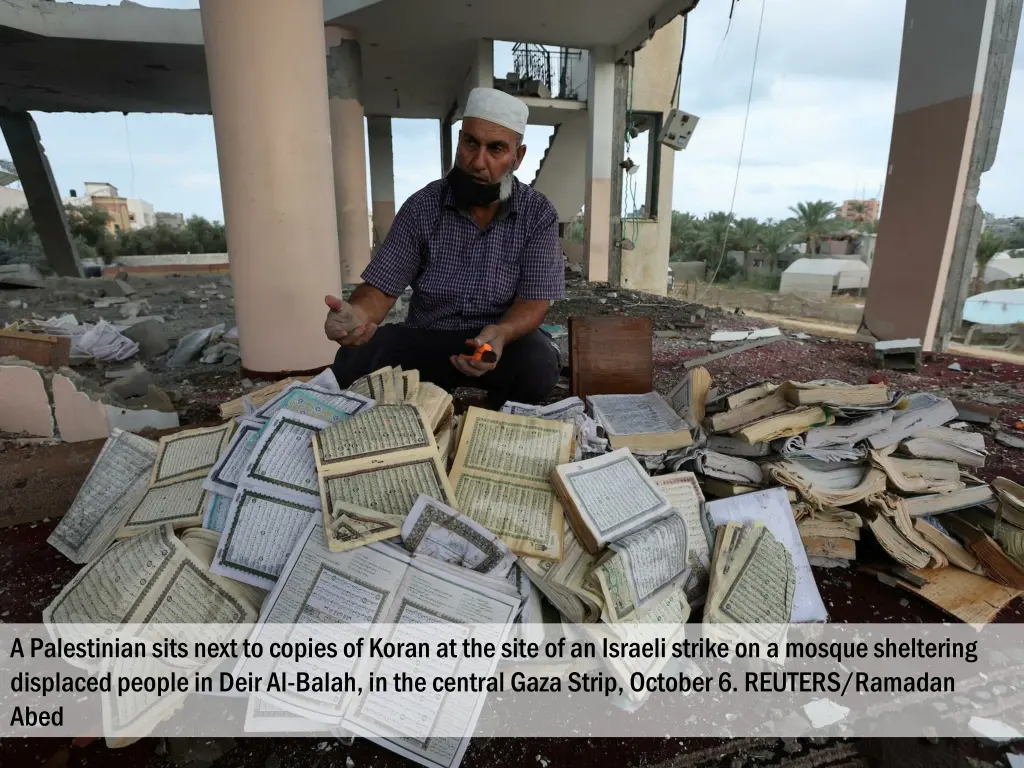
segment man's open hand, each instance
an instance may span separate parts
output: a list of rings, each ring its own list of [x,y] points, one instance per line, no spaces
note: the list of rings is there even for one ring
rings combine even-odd
[[[454,354],[450,359],[452,363],[459,371],[468,376],[477,377],[481,376],[496,368],[502,354],[504,339],[504,335],[500,327],[496,325],[490,325],[481,330],[477,337],[467,341],[467,347],[477,348],[488,343],[495,355],[494,361],[488,363],[483,361],[464,358]]]
[[[343,346],[358,346],[370,340],[377,328],[376,324],[370,321],[360,309],[332,295],[327,295],[324,300],[329,309],[324,328],[327,337]]]

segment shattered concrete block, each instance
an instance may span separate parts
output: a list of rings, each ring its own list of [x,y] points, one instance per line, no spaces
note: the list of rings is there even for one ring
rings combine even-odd
[[[45,284],[41,273],[33,266],[23,263],[0,266],[0,285],[29,288],[43,288]]]
[[[136,293],[136,289],[119,276],[119,277],[103,287],[107,296],[122,297],[130,296]]]
[[[151,359],[164,353],[171,347],[163,324],[154,317],[132,325],[123,331],[124,336],[139,345],[139,353],[145,359]]]
[[[107,416],[111,429],[115,428],[135,433],[148,429],[160,430],[174,428],[180,426],[179,418],[176,412],[168,412],[150,409],[130,409],[107,405]]]
[[[874,346],[877,366],[882,369],[920,372],[921,366],[922,342],[918,339],[902,339],[900,340],[879,341]]]
[[[13,365],[0,365],[0,432],[50,438],[54,437],[54,422],[48,397],[41,372],[30,366],[15,364]]]
[[[75,442],[106,438],[109,434],[109,424],[106,404],[92,400],[88,395],[78,389],[69,377],[61,373],[54,373],[52,385],[54,412],[60,437],[67,442]]]
[[[16,357],[45,367],[58,368],[69,364],[71,341],[70,336],[61,336],[4,330],[0,330],[0,357]]]
[[[127,375],[121,376],[103,387],[106,391],[118,397],[125,399],[145,396],[148,392],[153,378],[150,372],[143,368],[130,371]]]
[[[129,319],[151,311],[151,307],[145,299],[134,301],[129,301],[119,306],[119,313],[122,318]]]

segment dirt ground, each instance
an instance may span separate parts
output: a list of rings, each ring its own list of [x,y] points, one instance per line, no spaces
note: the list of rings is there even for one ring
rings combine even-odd
[[[1003,755],[1010,748],[972,740],[863,740],[522,739],[473,741],[463,764],[468,768],[500,765],[541,767],[588,765],[739,768],[758,765],[844,767],[1006,765]],[[0,622],[36,622],[46,606],[79,568],[46,544],[46,538],[71,503],[101,446],[100,442],[56,445],[0,441],[0,525],[17,511],[31,510],[33,522],[0,530],[0,564],[6,577],[0,585]],[[1024,416],[1024,366],[1013,362],[968,358],[962,354],[928,356],[920,373],[877,371],[869,346],[801,327],[811,338],[797,339],[790,330],[782,341],[709,363],[715,385],[725,390],[763,380],[834,378],[859,384],[879,375],[893,387],[909,391],[929,391],[1001,409],[1000,423],[1010,431]],[[113,753],[98,741],[79,748],[56,739],[0,740],[0,766],[109,766],[116,768],[213,765],[217,768],[288,768],[292,766],[398,766],[410,763],[361,739],[350,747],[325,739],[241,738],[218,758],[219,750],[197,740],[184,743],[147,739]],[[783,325],[777,318],[751,316],[572,281],[569,300],[553,306],[547,322],[563,326],[572,315],[648,315],[654,320],[655,388],[665,393],[684,373],[684,361],[722,349],[708,341],[711,332]],[[949,617],[913,596],[880,584],[874,577],[856,570],[815,569],[815,576],[833,622],[943,622]],[[135,282],[154,314],[165,315],[171,336],[222,322],[233,325],[230,285],[222,279],[172,278]],[[183,424],[206,424],[218,421],[216,406],[254,385],[243,381],[237,367],[194,365],[171,371],[158,360],[149,364],[162,386],[175,391]],[[117,309],[97,310],[77,295],[92,291],[73,285],[17,294],[30,309],[8,307],[12,292],[0,292],[0,323],[34,315],[44,318],[69,311],[88,322],[102,314],[115,321]],[[994,442],[989,426],[983,428],[992,453],[981,477],[1005,476],[1024,483],[1024,452]],[[1024,607],[1019,599],[997,618],[1002,622],[1024,622]],[[102,380],[103,365],[80,371]],[[867,561],[877,554],[868,544],[858,555]],[[195,291],[197,299],[183,304],[180,296]],[[954,360],[961,362],[963,373],[948,370]],[[554,398],[568,394],[564,380]]]

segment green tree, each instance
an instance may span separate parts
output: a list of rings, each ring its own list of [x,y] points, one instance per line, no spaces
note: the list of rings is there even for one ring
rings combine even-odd
[[[566,237],[569,241],[581,244],[584,244],[584,222],[582,218],[574,218],[569,223],[567,230]]]
[[[1024,220],[1017,220],[1015,224],[1014,230],[1007,238],[1007,249],[1016,250],[1024,249]]]
[[[855,215],[853,220],[859,221],[864,219],[867,215],[867,204],[862,201],[855,201],[850,203],[850,209]]]
[[[698,243],[699,260],[703,260],[707,265],[707,279],[727,279],[741,270],[740,266],[727,256],[730,246],[734,245],[732,232],[734,218],[731,214],[724,212],[711,212],[701,222],[701,231]]]
[[[798,237],[807,244],[807,256],[811,257],[817,253],[820,240],[832,231],[834,226],[833,216],[838,207],[833,201],[818,200],[799,203],[789,208],[795,215],[795,227]]]
[[[770,268],[773,273],[777,268],[779,255],[789,252],[794,241],[795,234],[791,225],[785,222],[777,223],[773,222],[763,226],[760,236],[760,249],[769,259]]]
[[[212,222],[200,216],[191,216],[186,222],[181,231],[194,240],[201,253],[227,253],[226,231],[222,223],[214,221]]]
[[[975,259],[977,266],[977,274],[975,278],[974,293],[982,293],[985,288],[985,275],[986,267],[996,254],[1006,249],[1008,242],[990,231],[983,231],[980,236],[975,254]]]
[[[30,243],[37,237],[32,219],[27,209],[19,208],[13,208],[0,213],[0,240],[10,245],[21,245]]]
[[[118,253],[116,240],[106,228],[110,220],[110,215],[102,209],[90,205],[88,206],[66,206],[66,214],[72,235],[90,247],[97,254],[107,260]]]
[[[743,218],[736,221],[733,227],[731,235],[731,240],[736,249],[746,252],[759,250],[761,237],[764,227],[756,218]]]

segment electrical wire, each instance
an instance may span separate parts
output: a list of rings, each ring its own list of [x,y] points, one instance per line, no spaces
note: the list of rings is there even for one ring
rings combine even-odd
[[[131,197],[135,199],[135,172],[134,163],[130,140],[129,128],[126,111],[123,115],[127,148],[131,174]]]
[[[693,303],[699,303],[709,291],[715,280],[726,255],[728,242],[728,234],[732,226],[735,203],[737,196],[750,113],[759,52],[759,48],[762,34],[766,0],[762,0],[762,4],[756,40],[746,107],[732,195],[725,232],[723,236],[722,249],[719,259],[711,278],[707,283],[702,293]]]
[[[688,17],[688,13],[683,16],[682,40],[676,79],[671,106],[677,108],[681,108],[681,77],[684,57],[686,48],[687,39]]]

